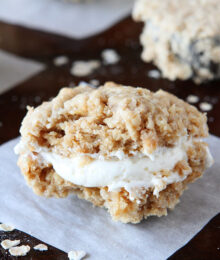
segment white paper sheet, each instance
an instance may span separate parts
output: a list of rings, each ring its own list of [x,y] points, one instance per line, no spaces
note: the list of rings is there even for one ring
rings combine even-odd
[[[0,94],[16,85],[20,82],[36,74],[42,70],[43,70],[44,66],[43,64],[16,56],[0,50]]]
[[[75,2],[60,0],[0,0],[0,19],[7,22],[23,25],[29,27],[56,33],[76,38],[82,38],[99,32],[109,27],[114,23],[130,13],[134,0],[80,0],[74,3]]]
[[[14,225],[19,229],[31,234],[48,243],[66,251],[73,249],[84,250],[90,255],[90,259],[133,259],[164,260],[193,237],[213,216],[219,212],[220,206],[220,163],[219,159],[220,149],[220,139],[211,135],[207,142],[211,145],[211,151],[216,161],[212,168],[207,171],[203,178],[194,183],[189,186],[189,190],[185,192],[175,210],[170,212],[168,216],[159,218],[155,217],[151,217],[137,225],[131,224],[125,224],[113,222],[105,209],[93,207],[91,204],[72,195],[65,199],[48,199],[36,196],[31,189],[27,187],[23,178],[16,164],[16,157],[13,152],[13,148],[18,141],[18,139],[13,140],[1,146],[0,147],[0,221]]]

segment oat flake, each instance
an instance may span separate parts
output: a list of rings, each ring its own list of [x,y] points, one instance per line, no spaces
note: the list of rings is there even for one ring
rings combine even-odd
[[[48,250],[48,246],[44,244],[39,244],[35,246],[34,249],[35,250],[43,251],[47,251]]]
[[[212,104],[206,102],[202,102],[202,104],[201,102],[199,106],[202,111],[208,111],[212,110],[213,106]]]
[[[14,230],[14,227],[4,224],[0,224],[0,231],[10,232]]]
[[[195,95],[189,95],[186,99],[186,100],[188,103],[192,103],[193,104],[198,102],[199,101],[199,97]]]
[[[69,60],[67,56],[61,55],[63,56],[59,56],[55,58],[54,58],[53,62],[55,66],[61,66],[67,64]]]
[[[101,54],[104,64],[108,65],[113,64],[119,63],[118,62],[120,59],[120,57],[117,52],[113,49],[106,49],[104,50],[103,50]]]
[[[88,61],[76,61],[74,62],[70,71],[70,73],[74,76],[79,77],[83,76],[87,76],[94,72],[94,71],[101,66],[100,61],[96,60],[92,60]]]
[[[16,246],[20,244],[20,240],[13,240],[5,239],[7,240],[3,240],[1,243],[1,245],[4,249],[8,249]]]
[[[84,251],[75,251],[73,250],[69,252],[68,255],[69,260],[79,260],[83,259],[86,255],[86,252]]]
[[[148,72],[148,76],[151,78],[157,79],[161,77],[161,75],[159,71],[157,70],[151,70]]]
[[[13,256],[25,256],[30,250],[30,246],[26,245],[22,245],[22,246],[13,247],[9,249],[9,253]]]

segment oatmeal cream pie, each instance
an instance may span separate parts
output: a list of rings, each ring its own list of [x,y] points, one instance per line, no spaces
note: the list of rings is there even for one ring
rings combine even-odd
[[[145,24],[144,29],[141,35],[141,42],[143,46],[142,59],[147,62],[152,62],[160,68],[163,76],[171,80],[179,79],[183,80],[191,78],[197,83],[201,83],[205,81],[220,78],[220,1],[218,0],[155,0],[136,0],[133,12],[133,16],[136,21],[141,21]]]
[[[189,183],[200,177],[203,173],[213,162],[207,144],[201,139],[208,136],[208,131],[205,114],[200,113],[197,109],[174,96],[161,90],[154,93],[146,89],[119,85],[109,82],[95,89],[86,84],[73,88],[63,88],[58,95],[51,102],[45,102],[35,109],[30,107],[21,127],[21,142],[14,148],[19,157],[18,164],[27,182],[33,189],[36,194],[48,197],[54,196],[62,198],[70,193],[74,193],[98,206],[106,207],[114,220],[137,223],[151,215],[163,216],[167,214],[167,209],[173,209],[187,185]]]

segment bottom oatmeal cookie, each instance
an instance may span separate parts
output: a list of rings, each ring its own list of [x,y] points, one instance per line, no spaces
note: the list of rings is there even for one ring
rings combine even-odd
[[[18,164],[27,182],[33,189],[36,194],[48,197],[54,196],[62,198],[69,194],[74,193],[98,206],[107,208],[113,219],[128,223],[128,222],[137,223],[151,215],[163,216],[167,214],[167,209],[173,209],[178,202],[181,195],[189,183],[199,178],[212,163],[212,159],[207,144],[201,140],[208,135],[206,116],[193,107],[170,94],[163,91],[153,93],[146,89],[123,86],[109,82],[97,89],[84,85],[72,89],[68,88],[62,89],[57,97],[50,102],[46,102],[34,109],[30,108],[22,123],[21,132],[21,140],[15,149],[19,156]]]

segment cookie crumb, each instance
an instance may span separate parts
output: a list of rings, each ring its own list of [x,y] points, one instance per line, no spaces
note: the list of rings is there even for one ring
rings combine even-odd
[[[48,246],[44,244],[39,244],[35,246],[34,249],[35,250],[43,251],[47,251],[48,250]]]
[[[103,61],[103,62],[105,65],[109,65],[118,63],[118,62],[120,59],[120,57],[117,52],[113,49],[106,49],[104,50],[103,50],[101,54]]]
[[[197,103],[199,101],[199,97],[195,95],[189,95],[186,99],[187,102],[193,104]]]
[[[54,58],[53,62],[55,66],[61,66],[67,64],[69,60],[67,56],[61,55],[63,56],[59,56],[55,58]]]
[[[84,251],[77,251],[73,250],[68,253],[68,258],[71,260],[79,260],[83,259],[86,255],[86,252]]]
[[[13,240],[5,239],[7,240],[4,240],[1,242],[1,246],[5,249],[9,249],[16,246],[20,244],[20,240]]]
[[[27,255],[27,254],[30,250],[30,246],[26,245],[22,245],[22,246],[13,247],[9,249],[9,253],[13,256],[23,256]]]
[[[14,230],[14,227],[4,224],[0,224],[0,231],[10,232]]]
[[[95,70],[101,66],[101,65],[100,61],[96,60],[91,60],[89,61],[76,61],[74,62],[70,71],[70,73],[74,76],[79,77],[83,76],[87,76],[94,72]]]
[[[150,78],[159,79],[161,76],[160,72],[157,70],[150,70],[148,73],[148,75]]]
[[[201,102],[199,106],[202,111],[208,111],[212,110],[213,106],[213,105],[207,102],[202,102],[202,104]]]

